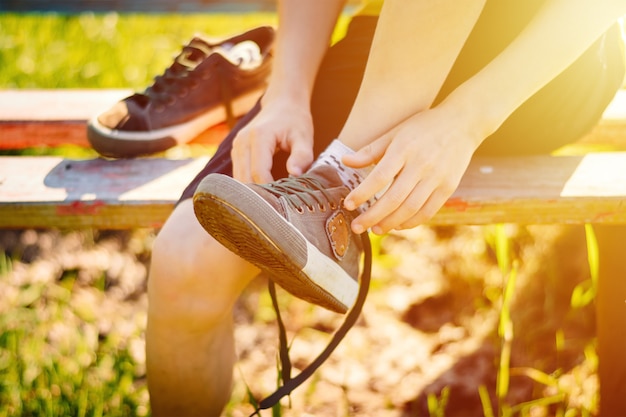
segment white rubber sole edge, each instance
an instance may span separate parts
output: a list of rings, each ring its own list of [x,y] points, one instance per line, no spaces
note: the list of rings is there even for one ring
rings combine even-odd
[[[302,270],[314,283],[322,288],[329,293],[345,306],[349,309],[354,303],[357,297],[359,288],[358,283],[343,270],[340,266],[333,262],[328,263],[328,257],[324,255],[314,246],[310,242],[306,241],[307,245],[307,262]]]
[[[89,124],[103,136],[112,140],[135,141],[148,141],[157,140],[169,137],[173,138],[178,144],[184,144],[189,142],[205,130],[210,127],[226,121],[226,110],[224,106],[220,106],[208,112],[185,123],[170,127],[146,132],[129,132],[111,129],[106,127],[99,123],[97,115],[90,119]],[[234,116],[239,117],[247,113],[255,104],[264,92],[264,89],[259,89],[245,94],[233,100],[232,107]]]

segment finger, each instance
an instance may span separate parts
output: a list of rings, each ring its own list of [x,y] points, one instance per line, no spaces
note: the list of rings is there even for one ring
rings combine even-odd
[[[410,229],[429,222],[443,206],[451,194],[448,193],[443,190],[436,190],[428,199],[419,211],[409,219],[398,226],[394,227],[397,230]]]
[[[377,234],[387,233],[391,230],[401,230],[414,227],[429,222],[449,197],[452,192],[444,186],[437,187],[427,181],[421,181],[411,193],[398,209],[391,213],[371,228]]]
[[[287,170],[290,175],[298,176],[303,174],[308,169],[312,163],[314,158],[312,146],[307,142],[300,140],[293,141],[293,147],[291,148],[289,157],[287,160]]]
[[[344,206],[349,210],[354,210],[367,201],[374,197],[377,193],[381,192],[390,185],[401,170],[403,165],[400,160],[395,156],[388,156],[386,155],[373,169],[362,182],[362,183],[348,194],[344,202]]]
[[[275,150],[275,146],[271,146],[263,145],[263,140],[255,140],[253,143],[252,153],[249,158],[250,162],[250,173],[251,181],[258,184],[271,182],[273,179],[271,171],[273,163],[273,158]]]
[[[241,136],[245,133],[239,132],[233,141],[233,145],[231,151],[231,156],[233,175],[234,178],[244,183],[251,182],[251,178],[249,170],[250,163],[249,158],[250,153],[247,151],[247,147],[241,143],[246,143]]]
[[[353,229],[362,230],[377,227],[377,229],[372,231],[378,234],[383,233],[391,229],[396,224],[400,224],[398,219],[407,220],[401,217],[404,213],[408,213],[409,208],[404,206],[409,203],[411,207],[420,207],[426,199],[423,195],[423,191],[420,192],[420,184],[414,185],[415,181],[408,181],[403,179],[401,174],[377,201],[363,213],[353,221]],[[412,197],[413,191],[415,193]]]
[[[382,159],[391,140],[392,136],[389,133],[376,140],[352,154],[345,155],[342,159],[342,162],[347,166],[353,168],[363,168],[371,165]]]
[[[429,197],[428,193],[429,187],[422,182],[415,187],[397,209],[388,213],[371,228],[376,234],[383,234],[388,232],[393,229],[397,228],[401,225],[419,214]]]

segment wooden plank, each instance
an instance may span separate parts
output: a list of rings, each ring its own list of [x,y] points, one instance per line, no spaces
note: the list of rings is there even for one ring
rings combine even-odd
[[[132,94],[132,90],[126,89],[9,89],[0,91],[0,117],[3,122],[11,121],[26,122],[55,121],[59,122],[68,121],[85,121],[94,115],[109,108],[118,101]]]
[[[0,91],[0,123],[15,121],[26,122],[53,121],[85,121],[96,114],[109,108],[118,101],[130,95],[134,91],[127,89],[6,89]],[[610,125],[626,125],[626,89],[617,92],[615,97],[605,111],[603,115],[603,123]]]
[[[120,229],[140,227],[159,227],[165,221],[183,189],[206,162],[206,158],[175,160],[152,158],[116,161],[97,159],[77,161],[55,157],[0,157],[0,228],[58,227],[65,228],[91,227]],[[473,161],[455,194],[434,218],[432,224],[448,225],[459,224],[485,224],[508,222],[532,224],[553,223],[626,223],[626,152],[592,153],[584,156],[550,156],[495,158],[478,158]]]
[[[21,149],[30,147],[71,145],[90,147],[86,134],[86,122],[92,117],[109,108],[118,101],[132,94],[132,90],[124,89],[14,89],[0,91],[0,149]],[[194,139],[194,143],[203,144],[217,144],[223,139],[230,129],[224,122],[210,128]]]
[[[87,140],[85,121],[79,120],[77,121],[52,121],[30,122],[0,122],[0,150],[11,150],[46,146],[51,147],[57,147],[67,145],[72,145],[84,148],[92,147]],[[230,130],[226,123],[221,123],[206,130],[193,140],[192,144],[214,145],[218,144],[223,140]]]
[[[52,147],[67,144],[89,147],[86,135],[85,124],[87,120],[132,93],[129,89],[69,89],[25,90],[0,90],[0,149],[21,149],[29,147],[48,146]],[[605,112],[603,118],[595,129],[579,141],[584,144],[606,144],[617,150],[626,150],[626,90],[620,90]],[[219,144],[230,130],[226,124],[222,123],[207,130],[194,140],[194,144]]]
[[[56,157],[20,157],[0,157],[0,228],[50,227],[73,228],[90,227],[120,229],[143,227],[159,227],[168,216],[183,189],[206,163],[207,158],[177,160],[158,158],[150,158],[131,160],[107,160],[103,159],[73,160]]]
[[[458,189],[433,220],[432,224],[480,224],[503,223],[539,224],[626,223],[626,152],[609,152],[605,153],[592,153],[580,156],[542,156],[495,158],[476,158],[469,167]]]

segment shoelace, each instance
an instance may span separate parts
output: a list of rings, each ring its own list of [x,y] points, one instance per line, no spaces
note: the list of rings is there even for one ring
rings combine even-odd
[[[368,294],[371,277],[372,255],[370,237],[366,232],[360,235],[364,252],[364,261],[363,272],[359,284],[359,290],[354,304],[347,314],[343,323],[335,332],[326,348],[304,369],[296,377],[291,377],[292,364],[289,354],[289,348],[284,323],[281,317],[276,296],[275,283],[269,278],[268,286],[276,316],[279,333],[279,356],[281,365],[279,375],[284,383],[275,392],[259,402],[255,410],[250,416],[260,416],[260,411],[274,406],[284,397],[288,395],[310,377],[324,363],[357,321]]]
[[[209,46],[199,41],[194,39],[189,44],[184,46],[182,51],[175,59],[173,64],[161,75],[156,76],[153,84],[146,90],[145,95],[158,102],[166,101],[174,94],[180,92],[181,88],[185,88],[197,82],[193,76],[193,70],[205,59],[210,55],[212,51]]]
[[[304,205],[308,210],[313,211],[316,205],[321,210],[325,210],[327,202],[331,209],[335,209],[340,202],[334,202],[332,196],[326,191],[326,187],[317,179],[306,174],[298,177],[288,177],[269,184],[258,185],[277,197],[284,197],[291,206],[298,211],[302,211]],[[313,191],[318,191],[322,194],[321,198]]]
[[[194,71],[206,58],[214,52],[210,46],[198,39],[193,39],[190,43],[184,46],[181,52],[175,59],[173,64],[161,75],[156,76],[152,85],[146,89],[144,93],[138,95],[147,98],[146,102],[151,101],[159,105],[164,105],[173,104],[177,95],[184,93],[189,89],[195,88],[198,84],[197,75]],[[219,67],[216,67],[215,72],[218,79],[221,97],[226,110],[226,122],[231,129],[236,121],[232,107],[232,102],[233,96],[230,85]]]

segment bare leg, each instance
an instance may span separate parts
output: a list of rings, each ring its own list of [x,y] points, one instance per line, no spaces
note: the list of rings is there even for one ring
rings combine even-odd
[[[147,371],[153,416],[219,416],[223,408],[230,398],[233,366],[235,360],[232,315],[232,307],[242,290],[258,272],[252,265],[242,260],[219,244],[201,228],[194,214],[191,200],[185,200],[177,207],[159,234],[154,245],[148,287],[149,303],[146,341]]]
[[[351,112],[339,137],[342,142],[354,150],[358,150],[412,114],[429,108],[436,97],[452,66],[477,20],[486,0],[457,1],[453,0],[436,0],[432,1],[414,0],[409,1],[386,0],[379,19],[362,85]]]

